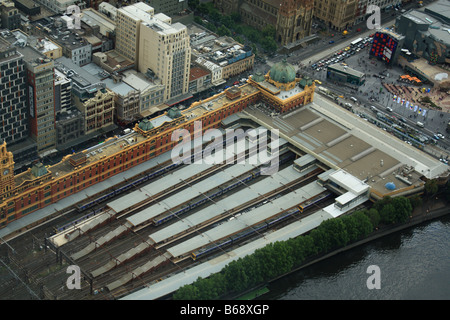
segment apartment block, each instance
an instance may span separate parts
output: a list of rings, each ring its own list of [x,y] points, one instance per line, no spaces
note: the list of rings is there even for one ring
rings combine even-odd
[[[116,21],[116,39],[115,50],[120,54],[133,62],[137,65],[138,61],[139,43],[139,37],[141,22],[151,20],[154,15],[154,10],[155,9],[141,2],[129,6],[123,7],[117,10]]]
[[[26,103],[27,97],[26,70],[22,54],[2,36],[0,38],[0,141],[4,141],[9,145],[20,142],[26,139],[29,133],[28,116],[27,104]]]
[[[18,41],[24,39],[27,35],[19,31],[14,32],[4,31],[3,38],[11,44],[16,46],[18,52],[22,53],[26,72],[26,77],[28,100],[28,118],[29,122],[30,136],[37,144],[37,151],[42,154],[54,150],[55,144],[55,115],[54,78],[54,61],[36,49],[26,43]]]
[[[171,24],[171,18],[161,13],[155,15],[152,7],[142,2],[118,9],[116,19],[116,51],[120,54],[134,62],[138,71],[145,73],[149,72],[159,79],[165,88],[164,93],[164,100],[166,101],[187,93],[189,82],[189,75],[190,57],[191,53],[187,29],[183,24],[177,23]]]
[[[188,92],[189,78],[189,72],[191,56],[191,49],[187,29],[184,25],[177,23],[170,25],[154,18],[153,20],[142,24],[141,28],[140,41],[138,70],[144,73],[149,69],[152,70],[165,86],[165,100],[169,100]]]

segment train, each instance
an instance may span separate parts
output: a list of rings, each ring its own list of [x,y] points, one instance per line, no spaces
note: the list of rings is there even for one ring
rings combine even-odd
[[[309,204],[300,209],[300,205],[292,209],[288,210],[273,218],[265,221],[219,241],[202,248],[196,250],[190,253],[191,259],[195,261],[200,258],[204,256],[222,248],[236,243],[240,240],[257,233],[263,232],[271,227],[275,224],[283,221],[295,214],[299,213],[303,213],[304,210],[314,204],[316,204],[332,196],[333,196],[333,192],[325,191],[311,199]]]
[[[298,207],[299,212],[302,213],[306,210],[312,206],[317,204],[333,196],[333,193],[328,191],[325,191],[320,194],[300,204]]]

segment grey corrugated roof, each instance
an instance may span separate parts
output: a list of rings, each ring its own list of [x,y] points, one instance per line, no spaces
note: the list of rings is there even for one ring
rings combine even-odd
[[[174,257],[178,257],[210,244],[216,241],[246,229],[252,226],[262,222],[311,198],[326,190],[315,181],[305,186],[254,209],[243,214],[216,227],[166,250]]]
[[[255,166],[247,164],[248,165],[234,165],[197,183],[193,184],[188,190],[184,190],[173,195],[163,200],[128,218],[127,219],[132,225],[137,226],[182,204],[198,196],[200,196],[211,190],[232,180],[248,171],[252,170]],[[202,166],[206,169],[210,165],[199,165],[193,164],[188,167],[193,167]]]
[[[213,203],[207,207],[175,223],[154,233],[149,236],[156,244],[164,240],[172,237],[206,221],[218,216],[225,212],[245,203],[251,199],[257,198],[274,190],[305,175],[316,168],[315,165],[302,173],[300,173],[291,166],[276,173],[241,190],[229,196],[222,200]]]

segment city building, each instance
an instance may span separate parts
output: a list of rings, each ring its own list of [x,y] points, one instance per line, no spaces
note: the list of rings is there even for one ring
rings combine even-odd
[[[189,77],[189,72],[191,56],[191,51],[187,29],[184,25],[177,23],[170,25],[158,19],[153,20],[142,24],[139,41],[140,41],[138,70],[144,73],[150,70],[158,77],[165,86],[165,100],[172,100],[188,93]]]
[[[168,107],[164,102],[164,94],[165,86],[161,83],[160,79],[156,79],[151,77],[147,77],[145,74],[132,69],[130,69],[121,73],[121,81],[122,81],[140,92],[139,101],[139,110],[141,118],[147,117],[155,113],[160,112]]]
[[[84,118],[83,132],[87,136],[93,136],[107,132],[116,128],[114,124],[114,93],[106,87],[106,84],[82,68],[73,63],[70,59],[63,57],[55,60],[55,67],[72,81],[72,103],[82,114]]]
[[[439,1],[429,6],[423,11],[413,9],[396,18],[395,28],[396,32],[404,36],[404,40],[403,47],[409,50],[412,54],[425,59],[431,64],[437,64],[448,63],[450,56],[450,35],[447,31],[447,27],[450,23],[450,13],[448,7],[447,1]]]
[[[172,100],[187,94],[189,81],[190,51],[189,39],[185,25],[178,23],[171,24],[171,18],[161,13],[155,15],[153,8],[142,2],[135,4],[121,8],[117,10],[116,25],[116,45],[115,50],[126,58],[135,63],[137,70],[143,73],[151,72],[156,77],[160,79],[165,88],[164,93],[165,94],[164,101]]]
[[[355,13],[357,10],[359,0],[315,0],[314,3],[314,17],[326,24],[327,27],[333,30],[340,32],[345,30],[349,27],[353,26],[355,22]]]
[[[404,43],[405,37],[391,30],[386,28],[386,29],[381,30],[374,33],[372,45],[369,52],[369,55],[375,57],[380,60],[384,61],[387,65],[391,65],[396,63]]]
[[[140,91],[123,82],[121,74],[115,73],[111,75],[107,73],[100,67],[93,63],[83,66],[82,69],[89,73],[93,77],[97,78],[99,82],[105,83],[107,89],[114,93],[114,106],[116,123],[123,126],[139,119],[140,117]]]
[[[27,76],[28,102],[28,108],[29,112],[28,117],[30,133],[30,137],[36,142],[38,153],[43,155],[47,153],[55,150],[55,131],[54,127],[55,119],[54,75],[54,61],[42,53],[30,46],[26,46],[27,42],[21,42],[17,40],[22,40],[27,36],[17,29],[15,32],[3,32],[3,38],[8,41],[11,45],[16,45],[18,50],[23,56]]]
[[[133,5],[122,7],[117,10],[116,21],[116,35],[115,50],[120,54],[128,59],[137,65],[138,63],[139,43],[140,29],[142,21],[149,20],[154,17],[154,9],[146,4],[140,2]]]
[[[82,10],[81,23],[81,27],[84,31],[84,37],[87,41],[91,43],[93,53],[98,52],[104,52],[109,51],[114,49],[114,38],[116,25],[115,22],[100,12],[95,10],[91,8],[86,9]]]
[[[117,20],[116,19],[117,13],[117,8],[111,4],[107,2],[101,2],[98,7],[98,11],[106,16],[113,21]]]
[[[202,67],[208,69],[211,73],[211,85],[216,86],[224,83],[227,79],[240,74],[253,68],[255,55],[249,46],[245,46],[239,43],[232,38],[227,36],[218,37],[214,34],[207,30],[202,28],[195,24],[190,24],[188,30],[192,51],[192,61]]]
[[[66,76],[66,75],[56,68],[55,69],[55,80],[54,84],[55,96],[55,113],[57,114],[62,111],[63,113],[71,107],[71,102],[72,98],[71,96],[72,84],[71,79]]]
[[[48,17],[36,20],[31,23],[30,34],[43,38],[47,38],[61,47],[63,55],[71,59],[76,64],[80,66],[84,65],[92,61],[92,44],[85,39],[79,34],[77,32],[82,32],[82,30],[79,31],[70,29],[68,27],[67,21],[61,18],[65,16],[58,17]]]
[[[86,6],[85,2],[77,0],[39,0],[38,2],[49,10],[58,14],[64,14],[66,13],[69,6],[76,5],[80,8],[80,10],[85,8]]]
[[[0,1],[1,23],[1,27],[5,29],[12,30],[20,28],[21,24],[21,19],[19,11],[15,6],[14,2],[10,0],[3,0],[1,1]]]
[[[32,16],[39,15],[41,12],[41,6],[37,3],[35,1],[29,0],[13,0],[14,3],[16,8],[23,12],[27,15]]]
[[[3,194],[3,201],[0,201],[0,227],[4,227],[15,220],[83,190],[172,149],[179,141],[171,141],[171,133],[177,129],[187,129],[194,135],[194,121],[200,121],[204,130],[220,127],[224,119],[256,103],[262,103],[273,106],[274,110],[283,114],[293,109],[310,103],[313,99],[315,86],[312,81],[302,88],[298,86],[300,79],[292,78],[291,67],[284,62],[273,67],[270,73],[240,87],[233,87],[220,94],[193,104],[183,111],[173,108],[161,115],[142,121],[134,127],[135,133],[125,139],[115,137],[106,141],[93,150],[67,155],[60,163],[50,166],[45,166],[39,162],[23,173],[12,175],[13,159],[6,149],[6,143],[0,147],[0,163],[2,167],[9,170],[2,181],[2,189],[11,191]],[[82,94],[86,96],[90,93],[88,88],[92,88],[86,80],[83,82],[80,76],[74,73],[78,70],[72,70],[73,91],[79,91],[75,96]],[[88,113],[90,105],[103,111],[105,104],[98,92],[92,99],[88,96],[84,104]],[[76,68],[68,58],[66,62]],[[89,116],[84,110],[80,110],[88,117]],[[82,100],[74,96],[74,100]],[[283,69],[288,73],[283,75]],[[269,74],[277,78],[272,79]]]
[[[55,128],[56,132],[56,149],[61,152],[66,152],[84,140],[84,118],[82,113],[76,107],[70,106],[63,109],[63,111],[58,112],[56,116]]]
[[[26,69],[23,54],[4,37],[11,36],[10,31],[2,31],[0,38],[0,119],[1,123],[0,128],[0,140],[12,145],[16,143],[24,141],[29,135],[29,126],[27,98],[27,84]]]
[[[335,63],[337,64],[332,64],[327,66],[327,79],[331,81],[336,81],[353,85],[359,86],[364,84],[366,77],[365,73],[356,70],[340,63]]]
[[[193,65],[195,66],[191,66],[190,70],[189,91],[192,94],[203,91],[211,87],[211,73],[208,69],[201,67],[198,65]]]
[[[310,35],[314,8],[314,1],[310,0],[263,0],[259,1],[249,0],[240,1],[236,0],[214,0],[214,5],[221,12],[226,15],[233,13],[239,13],[243,22],[256,28],[262,30],[265,26],[270,25],[274,26],[276,30],[276,41],[282,45],[285,45],[300,40]]]

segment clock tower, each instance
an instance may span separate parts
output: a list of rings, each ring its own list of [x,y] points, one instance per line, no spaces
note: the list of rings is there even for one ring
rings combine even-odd
[[[0,147],[0,198],[5,198],[9,197],[11,193],[15,186],[14,175],[14,167],[13,154],[7,151],[6,146],[6,142],[3,143]]]

